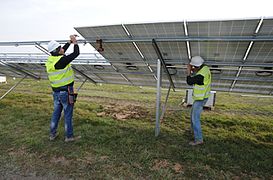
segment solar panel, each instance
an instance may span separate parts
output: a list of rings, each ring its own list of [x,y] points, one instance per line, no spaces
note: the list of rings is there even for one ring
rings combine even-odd
[[[73,65],[73,67],[82,72],[93,80],[98,83],[111,83],[114,81],[111,79],[117,79],[115,80],[120,81],[123,79],[120,76],[111,66],[107,65]],[[83,79],[85,78],[80,75],[78,75],[79,79]]]
[[[183,60],[185,64],[186,63],[188,62],[187,50],[185,42],[158,42],[158,46],[163,56],[166,61],[171,60],[182,63]],[[148,61],[152,61],[154,62],[158,57],[153,47],[151,42],[149,43],[137,43],[138,46],[144,56]]]
[[[273,58],[273,42],[255,42],[253,45],[252,49],[248,57],[247,62],[248,63],[273,63],[272,56]]]
[[[108,26],[88,27],[78,27],[77,30],[83,37],[87,37],[90,39],[109,39],[107,38],[116,39],[129,39],[121,25],[110,25]]]
[[[259,21],[259,19],[254,19],[250,20],[235,20],[217,21],[218,20],[211,21],[191,21],[187,22],[188,28],[189,36],[242,36],[240,35],[247,36],[251,36],[257,25]]]
[[[273,35],[273,19],[264,19],[262,27],[260,33],[259,31],[259,35],[264,36],[268,36]]]
[[[243,57],[247,47],[249,43],[247,42],[232,42],[228,41],[223,42],[219,41],[208,41],[206,42],[191,42],[191,48],[192,56],[200,55],[201,56],[207,61],[212,63],[217,62],[225,62],[232,63],[237,62],[242,62]]]
[[[154,23],[136,24],[132,24],[124,25],[124,26],[128,31],[130,35],[134,38],[167,38],[181,36],[185,36],[184,31],[184,27],[183,22],[166,22],[164,23]]]
[[[138,53],[136,49],[134,47],[132,43],[106,43],[108,44],[104,44],[103,48],[104,46],[105,51],[101,53],[104,57],[108,57],[108,60],[112,62],[113,60],[117,60],[125,62],[133,60],[134,61],[142,61],[141,57]],[[97,45],[94,42],[93,46]]]
[[[3,75],[11,77],[22,77],[23,75],[23,74],[17,71],[13,70],[6,66],[2,64],[1,63],[0,61],[0,74]]]

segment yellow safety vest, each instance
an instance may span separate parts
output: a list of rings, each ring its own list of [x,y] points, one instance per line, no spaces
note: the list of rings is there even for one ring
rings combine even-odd
[[[211,73],[208,67],[209,66],[204,66],[195,74],[197,75],[199,74],[203,76],[204,78],[204,85],[202,85],[194,84],[193,91],[193,99],[196,100],[202,100],[209,97],[210,96],[211,86]]]
[[[70,64],[69,64],[63,69],[55,69],[55,64],[59,61],[62,56],[49,56],[49,57],[45,65],[46,65],[47,74],[52,87],[56,88],[67,85],[73,82],[74,80],[74,73],[72,68]]]

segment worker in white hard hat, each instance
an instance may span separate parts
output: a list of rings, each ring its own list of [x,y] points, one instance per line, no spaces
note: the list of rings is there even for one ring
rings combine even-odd
[[[199,145],[204,143],[203,138],[201,124],[200,117],[201,119],[201,113],[203,109],[203,107],[206,103],[210,95],[211,85],[211,73],[208,67],[204,63],[204,61],[202,57],[198,56],[194,56],[191,60],[187,67],[187,84],[189,85],[193,85],[193,100],[194,100],[191,111],[191,127],[193,131],[194,135],[194,141],[192,141],[188,144],[195,146],[195,145]]]
[[[76,35],[70,35],[70,39],[63,47],[57,42],[53,40],[48,43],[48,50],[51,54],[48,59],[46,63],[46,68],[48,76],[53,92],[54,105],[54,109],[51,120],[50,127],[50,134],[49,139],[54,141],[57,137],[57,130],[62,111],[64,110],[65,130],[65,142],[73,141],[80,138],[80,136],[75,137],[73,133],[73,123],[72,119],[73,115],[74,103],[75,103],[77,94],[74,91],[73,84],[74,86],[74,73],[70,63],[79,55],[79,47],[76,39]],[[74,44],[74,52],[68,55],[65,55],[66,50],[69,48],[70,44]]]

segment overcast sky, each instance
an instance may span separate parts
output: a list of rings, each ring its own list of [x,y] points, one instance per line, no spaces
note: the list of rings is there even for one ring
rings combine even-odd
[[[224,0],[172,0],[136,0],[132,1],[128,0],[51,0],[0,0],[1,3],[0,8],[0,22],[1,26],[0,31],[0,41],[33,41],[57,39],[62,40],[67,39],[70,34],[76,33],[74,27],[102,25],[151,22],[174,21],[192,20],[223,19],[257,18],[262,16],[273,17],[273,0]]]
[[[269,16],[273,16],[273,0],[227,0],[223,1],[219,0],[156,0],[136,0],[132,1],[128,0],[52,0],[0,0],[1,4],[0,9],[0,22],[1,26],[0,31],[0,41],[44,40],[57,39],[66,39],[70,34],[75,33],[74,27],[117,24],[126,23],[156,22],[161,21],[182,21],[185,19],[219,19],[242,18]]]

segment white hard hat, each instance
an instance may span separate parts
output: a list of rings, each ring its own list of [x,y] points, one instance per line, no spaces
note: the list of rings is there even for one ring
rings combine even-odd
[[[54,40],[53,40],[49,42],[48,45],[48,51],[51,52],[53,51],[60,46],[61,46],[59,43]]]
[[[204,62],[203,58],[199,56],[196,56],[192,57],[190,64],[194,66],[200,67]]]

